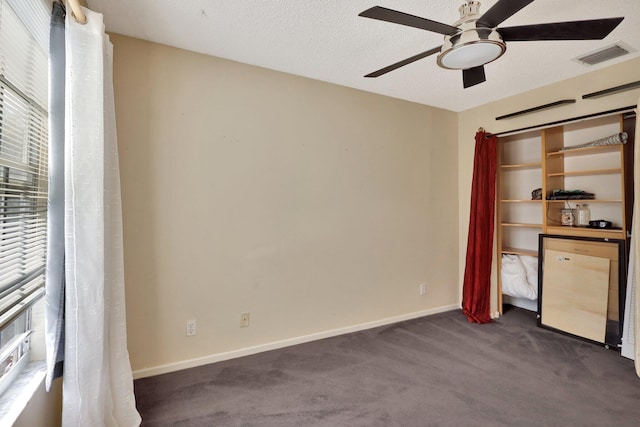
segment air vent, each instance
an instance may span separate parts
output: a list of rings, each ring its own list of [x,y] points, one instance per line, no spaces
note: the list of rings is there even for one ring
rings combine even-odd
[[[584,55],[574,59],[586,65],[592,66],[627,54],[633,50],[620,43],[615,44],[607,47]]]

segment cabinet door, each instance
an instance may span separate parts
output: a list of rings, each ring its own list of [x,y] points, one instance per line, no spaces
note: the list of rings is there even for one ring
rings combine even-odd
[[[542,288],[541,309],[541,324],[604,344],[607,324],[607,311],[609,287],[610,263],[609,258],[604,258],[546,249],[544,253],[544,276]]]
[[[620,278],[619,271],[620,271],[619,248],[618,244],[605,241],[586,241],[571,239],[563,239],[545,238],[545,249],[574,253],[595,257],[606,258],[610,260],[609,290],[608,297],[607,318],[612,321],[617,322],[620,316],[619,309]]]

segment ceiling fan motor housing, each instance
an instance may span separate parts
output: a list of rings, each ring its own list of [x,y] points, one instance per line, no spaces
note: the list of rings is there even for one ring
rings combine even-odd
[[[459,7],[460,19],[457,23],[453,24],[456,26],[471,19],[477,19],[480,15],[480,8],[481,4],[479,1],[471,0],[464,3]]]

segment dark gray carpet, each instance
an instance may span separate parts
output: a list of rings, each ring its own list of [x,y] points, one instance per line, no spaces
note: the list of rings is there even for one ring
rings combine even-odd
[[[498,321],[485,325],[469,324],[461,311],[449,312],[255,355],[135,381],[137,404],[143,418],[143,426],[562,426],[640,426],[640,380],[635,374],[633,363],[612,350],[536,327],[534,313],[512,308]]]

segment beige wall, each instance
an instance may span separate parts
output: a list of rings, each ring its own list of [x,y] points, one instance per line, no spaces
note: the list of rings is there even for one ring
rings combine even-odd
[[[260,349],[275,343],[400,318],[458,306],[458,228],[457,117],[455,113],[115,35],[114,77],[123,198],[128,332],[130,354],[133,370],[147,374],[186,366],[184,361],[228,355],[242,349]],[[197,319],[197,336],[185,337],[186,320]],[[239,328],[240,312],[251,312],[251,327]],[[427,295],[418,296],[419,283],[427,284]]]
[[[631,60],[552,85],[459,113],[458,181],[459,185],[459,212],[460,216],[459,231],[460,266],[459,271],[461,282],[463,278],[469,217],[469,206],[475,141],[474,136],[479,127],[484,127],[488,132],[497,133],[611,110],[637,104],[640,93],[640,89],[633,90],[599,98],[583,100],[581,95],[636,81],[640,78],[640,58]],[[564,99],[575,99],[576,103],[510,119],[495,121],[496,117],[557,101]],[[495,262],[494,258],[492,312],[497,310]]]

